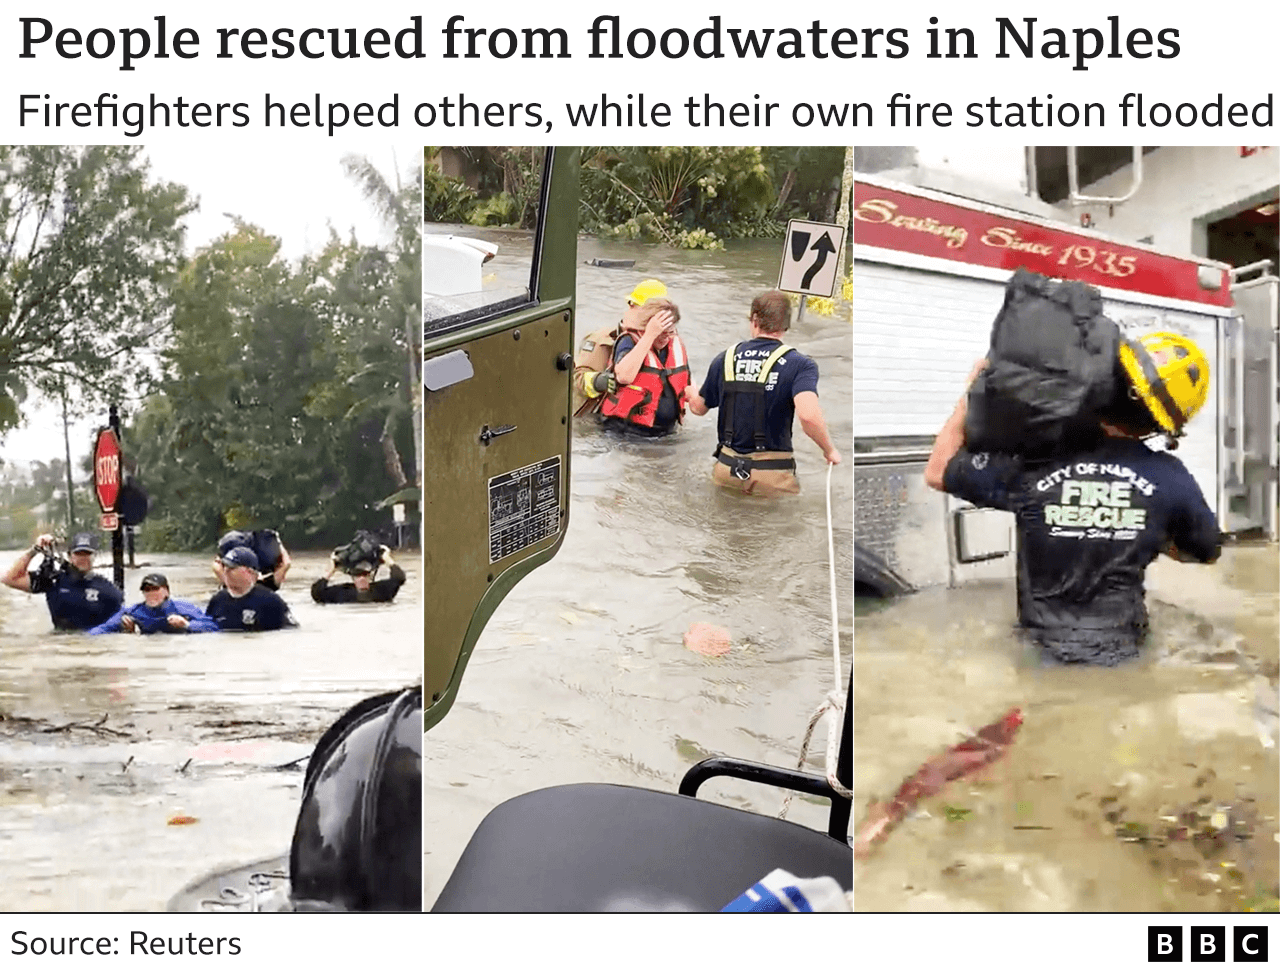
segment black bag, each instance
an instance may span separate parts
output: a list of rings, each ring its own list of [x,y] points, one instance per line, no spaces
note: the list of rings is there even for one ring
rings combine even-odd
[[[361,562],[367,562],[375,569],[381,564],[382,556],[381,551],[382,543],[374,533],[364,530],[359,530],[351,542],[333,550],[333,557],[340,569],[349,573],[354,566]]]
[[[52,547],[39,549],[42,559],[35,573],[42,583],[43,591],[50,591],[54,587],[57,577],[69,568],[69,562]]]
[[[246,547],[253,551],[258,560],[260,572],[270,572],[281,559],[282,549],[280,538],[277,532],[271,529],[261,529],[253,531],[230,531],[223,535],[218,544],[219,557],[224,557],[234,547]]]
[[[247,547],[252,549],[253,545],[252,533],[234,530],[228,532],[221,537],[218,543],[218,554],[220,558],[225,556],[232,549],[236,547]]]
[[[282,546],[279,535],[274,529],[260,529],[252,532],[252,547],[259,560],[260,570],[264,572],[270,571],[280,562],[282,555]]]
[[[1004,303],[993,325],[988,364],[969,389],[965,434],[969,451],[1016,454],[1028,459],[1046,459],[1096,440],[1100,413],[1111,403],[1118,389],[1116,368],[1120,338],[1118,326],[1101,314],[1102,298],[1097,289],[1077,281],[1059,281],[1019,268],[1007,284]]]

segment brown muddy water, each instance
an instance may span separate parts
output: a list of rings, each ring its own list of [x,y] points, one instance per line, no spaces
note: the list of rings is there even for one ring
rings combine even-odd
[[[706,756],[725,754],[793,768],[811,712],[821,703],[833,680],[824,493],[825,467],[819,450],[795,427],[802,495],[775,502],[724,495],[709,482],[715,438],[714,416],[691,418],[676,436],[648,443],[616,439],[583,420],[574,428],[570,524],[557,557],[518,584],[492,617],[471,659],[452,712],[426,735],[424,755],[425,903],[433,902],[475,827],[493,806],[520,793],[555,784],[598,781],[675,791],[686,769]],[[662,279],[682,312],[680,328],[699,387],[714,353],[748,336],[747,315],[752,296],[775,285],[783,241],[730,242],[727,251],[710,253],[581,239],[579,262],[598,256],[637,261],[630,270],[581,267],[578,274],[578,334],[618,321],[631,288],[647,276]],[[819,360],[821,401],[836,443],[846,454],[851,446],[851,342],[847,312],[844,319],[813,316],[793,326],[789,342]],[[851,465],[843,465],[832,478],[845,678],[852,622]],[[783,795],[774,789],[718,779],[698,794],[726,804],[777,815]],[[684,649],[682,635],[696,621],[728,627],[733,647],[725,657],[707,658]],[[825,829],[828,805],[797,798],[787,818]],[[503,250],[485,272],[527,251],[527,240],[504,234]],[[819,729],[812,750],[820,753],[826,740]]]
[[[869,801],[889,798],[923,762],[1018,705],[1026,721],[1004,757],[977,777],[952,782],[903,823],[854,870],[857,910],[956,911],[1231,911],[1276,909],[1278,859],[1276,714],[1278,566],[1276,545],[1229,547],[1216,566],[1183,565],[1161,558],[1147,573],[1152,635],[1140,661],[1117,669],[1041,666],[1010,633],[1015,614],[1013,582],[924,591],[889,604],[859,603],[856,623],[855,728],[855,819]]]
[[[51,631],[44,599],[0,587],[0,809],[0,911],[161,911],[171,897],[190,882],[219,867],[287,852],[298,810],[305,759],[319,736],[346,708],[368,695],[412,684],[421,674],[421,609],[417,552],[404,552],[399,558],[409,577],[395,604],[321,607],[310,600],[309,586],[327,564],[326,554],[299,554],[281,593],[301,624],[298,630],[259,634],[225,633],[150,636],[61,634]],[[209,555],[138,554],[138,568],[125,571],[126,605],[140,600],[139,581],[148,569],[166,573],[174,596],[205,604],[215,589]],[[173,816],[193,817],[191,825],[168,825]],[[0,553],[0,564],[11,565],[15,553]]]

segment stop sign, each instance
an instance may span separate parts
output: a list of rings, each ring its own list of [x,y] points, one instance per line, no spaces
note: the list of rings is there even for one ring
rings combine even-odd
[[[121,454],[119,442],[113,430],[109,428],[98,431],[93,454],[94,488],[101,508],[104,513],[110,513],[114,510],[119,495],[121,483]]]

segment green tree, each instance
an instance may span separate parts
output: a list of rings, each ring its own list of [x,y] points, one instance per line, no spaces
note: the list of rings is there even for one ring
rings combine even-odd
[[[155,502],[146,529],[150,545],[183,548],[205,547],[228,528],[277,527],[291,545],[337,543],[385,518],[374,507],[399,485],[383,462],[388,441],[394,453],[409,447],[408,421],[388,424],[384,409],[389,387],[400,388],[398,373],[387,377],[378,327],[387,317],[400,271],[383,251],[332,237],[323,251],[292,268],[279,254],[279,240],[244,223],[197,253],[176,283],[173,339],[162,355],[166,379],[135,420],[128,439],[135,444],[139,475]],[[396,347],[396,364],[404,368],[403,347]]]
[[[364,402],[385,413],[381,442],[387,468],[399,490],[422,484],[421,445],[422,438],[421,331],[421,294],[422,290],[420,204],[423,169],[417,169],[407,183],[393,186],[366,158],[349,155],[343,159],[344,169],[360,186],[365,197],[394,235],[390,250],[371,252],[364,261],[381,260],[386,283],[378,293],[381,299],[368,310],[364,340],[355,344],[360,350],[355,369],[347,369],[349,386],[359,386]],[[395,426],[407,415],[412,429],[413,478],[406,476],[394,438]],[[359,301],[368,290],[345,296],[348,304]],[[371,269],[372,263],[366,263],[362,269]]]
[[[149,376],[145,361],[134,353],[152,345],[169,321],[169,285],[182,259],[183,217],[196,206],[179,184],[152,182],[138,147],[110,146],[0,146],[0,432],[19,423],[18,403],[33,392],[58,400],[69,386],[74,398],[83,400],[84,389],[112,397],[145,383]]]
[[[763,160],[779,193],[773,207],[779,219],[799,218],[831,223],[836,215],[836,203],[840,190],[845,151],[843,147],[766,147],[762,150]]]

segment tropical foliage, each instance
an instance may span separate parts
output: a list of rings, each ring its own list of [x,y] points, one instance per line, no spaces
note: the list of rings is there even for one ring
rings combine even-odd
[[[616,238],[653,240],[684,248],[719,249],[724,239],[782,235],[787,218],[797,217],[829,221],[834,217],[844,150],[838,147],[584,147],[582,155],[580,226],[586,231]],[[424,218],[429,221],[532,227],[535,220],[538,156],[535,150],[509,147],[428,147],[424,152],[425,171]],[[471,183],[443,173],[446,153],[452,170],[465,170]]]

